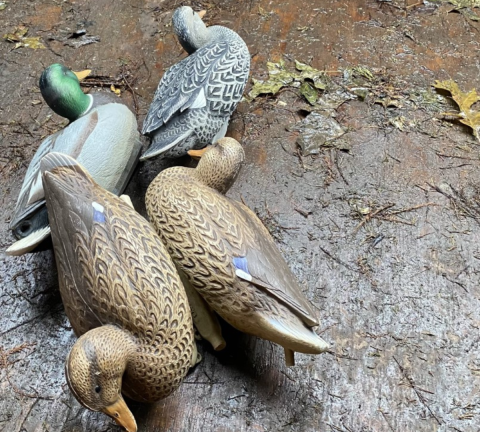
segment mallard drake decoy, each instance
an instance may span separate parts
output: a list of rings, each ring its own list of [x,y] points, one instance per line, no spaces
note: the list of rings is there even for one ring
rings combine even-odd
[[[183,6],[174,11],[173,20],[174,30],[182,46],[190,55],[166,71],[159,84],[143,126],[142,134],[152,135],[152,145],[142,156],[141,161],[161,154],[170,158],[181,156],[191,149],[201,148],[225,136],[230,117],[241,98],[249,75],[250,57],[246,44],[237,33],[223,26],[212,26],[207,28],[202,19],[203,13],[197,13],[187,6]]]
[[[50,153],[41,160],[41,169],[59,279],[60,291],[67,315],[78,338],[66,359],[66,374],[68,385],[79,402],[88,409],[108,414],[129,431],[136,431],[135,420],[123,399],[122,392],[130,398],[142,402],[153,402],[167,396],[178,387],[190,367],[196,363],[197,355],[191,316],[186,295],[175,266],[158,236],[150,224],[123,200],[96,184],[86,170],[70,157],[59,153]]]
[[[19,240],[7,249],[9,255],[20,255],[32,250],[42,242],[50,233],[40,173],[40,162],[43,156],[52,151],[64,153],[72,156],[82,164],[100,185],[116,194],[121,193],[126,186],[138,161],[141,149],[141,145],[136,118],[130,110],[111,96],[103,93],[85,94],[81,90],[77,75],[63,65],[53,64],[42,73],[39,84],[44,99],[55,112],[71,121],[67,127],[45,139],[38,148],[28,168],[19,195],[14,214],[10,223],[10,228]]]
[[[233,138],[223,138],[206,151],[196,168],[173,167],[161,172],[150,185],[146,194],[146,204],[148,215],[179,269],[210,306],[224,319],[238,329],[282,345],[285,349],[287,365],[294,364],[293,351],[316,354],[327,350],[329,345],[310,328],[318,325],[313,308],[308,302],[266,228],[252,211],[242,204],[223,195],[234,182],[244,159],[243,147]]]

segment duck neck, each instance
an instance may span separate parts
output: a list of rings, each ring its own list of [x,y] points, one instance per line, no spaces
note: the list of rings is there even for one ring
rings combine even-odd
[[[223,194],[224,194],[228,191],[235,181],[239,173],[243,160],[236,158],[226,158],[220,163],[212,158],[210,160],[208,151],[200,161],[195,171],[195,175],[198,180],[207,186],[212,188]]]
[[[193,28],[187,38],[183,39],[179,37],[179,40],[182,46],[190,55],[211,41],[211,33],[210,28],[204,27],[199,28]]]

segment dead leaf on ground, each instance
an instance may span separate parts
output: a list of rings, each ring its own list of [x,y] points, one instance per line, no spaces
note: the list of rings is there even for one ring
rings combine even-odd
[[[110,90],[118,96],[120,96],[121,92],[121,90],[117,88],[112,84],[110,87]]]
[[[72,37],[67,38],[64,42],[64,45],[66,45],[76,49],[82,46],[100,42],[100,37],[96,36],[88,35],[83,33],[78,36]]]
[[[345,133],[345,130],[331,117],[322,113],[312,112],[302,121],[289,128],[288,130],[294,132],[300,132],[296,142],[300,147],[304,156],[320,153],[321,147],[335,147],[333,142]]]
[[[10,42],[19,42],[25,35],[28,31],[28,27],[21,25],[16,27],[15,27],[14,31],[15,32],[11,33],[4,34],[3,38]]]
[[[471,108],[476,102],[480,101],[480,95],[478,95],[475,89],[471,90],[467,93],[462,92],[455,81],[451,80],[447,80],[445,81],[436,81],[434,85],[435,88],[445,90],[450,93],[452,98],[458,106],[460,111],[459,113],[444,113],[445,115],[452,116],[452,115],[458,118],[460,122],[472,128],[474,136],[480,141],[480,112]]]
[[[267,66],[269,77],[264,81],[253,79],[254,85],[248,95],[248,100],[251,101],[261,94],[270,94],[274,95],[284,87],[289,87],[300,88],[300,92],[311,105],[315,104],[318,94],[317,90],[325,90],[328,84],[329,80],[325,73],[301,62],[295,61],[296,70],[290,71],[285,68],[285,63],[282,59],[279,63],[267,62]]]
[[[28,27],[21,25],[16,27],[13,33],[8,33],[3,35],[4,39],[9,42],[15,43],[15,49],[22,47],[27,47],[33,49],[46,49],[42,42],[40,42],[40,37],[25,37],[28,31]]]
[[[453,6],[450,12],[458,12],[462,14],[466,17],[474,21],[480,21],[480,16],[472,11],[475,8],[480,8],[480,0],[436,0],[439,2],[449,4]]]

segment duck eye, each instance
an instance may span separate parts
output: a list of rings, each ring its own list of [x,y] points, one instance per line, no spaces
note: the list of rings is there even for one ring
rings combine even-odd
[[[31,228],[31,222],[27,221],[24,221],[18,226],[17,231],[20,235],[24,235],[29,232],[29,231]]]
[[[95,392],[98,393],[100,393],[101,389],[101,387],[97,385],[95,388]]]

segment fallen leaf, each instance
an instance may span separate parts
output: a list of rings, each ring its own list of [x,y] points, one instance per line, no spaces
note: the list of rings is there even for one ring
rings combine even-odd
[[[296,131],[301,132],[296,143],[301,147],[303,156],[319,153],[321,148],[331,146],[333,141],[343,135],[345,131],[333,118],[327,115],[315,112],[311,112],[306,118],[289,129],[289,131]]]
[[[284,87],[291,87],[300,88],[301,95],[304,95],[308,102],[313,105],[317,97],[317,89],[323,90],[327,87],[328,79],[324,73],[308,65],[295,61],[296,71],[289,71],[285,68],[285,64],[283,60],[277,63],[267,62],[267,66],[269,77],[266,81],[252,79],[254,85],[248,95],[248,100],[251,101],[261,94],[270,94],[274,95]],[[313,85],[307,83],[307,80],[312,82]]]
[[[306,81],[301,84],[300,88],[300,92],[311,105],[315,105],[316,101],[317,101],[318,95],[317,90],[308,82]]]
[[[457,8],[459,9],[464,8],[479,8],[480,6],[480,0],[448,0],[448,4],[449,3],[453,5]]]
[[[7,2],[0,2],[0,11],[3,11],[7,6]]]
[[[74,48],[78,48],[82,46],[100,42],[100,37],[83,34],[81,35],[73,38],[69,37],[65,42],[64,40],[64,45],[66,45],[70,46]]]
[[[10,42],[19,42],[28,31],[28,27],[22,25],[15,27],[15,28],[13,33],[8,33],[3,35],[3,38]]]
[[[354,73],[355,74],[362,76],[367,79],[367,80],[372,81],[374,80],[374,76],[373,74],[368,68],[360,66],[356,66],[358,67],[353,67],[352,70]]]
[[[116,88],[115,87],[113,84],[110,86],[110,90],[116,94],[118,96],[120,96],[121,92],[121,90]]]
[[[293,83],[295,73],[286,72],[284,61],[282,59],[279,63],[267,62],[267,66],[269,77],[266,81],[257,80],[253,78],[252,80],[254,84],[248,95],[249,99],[252,100],[262,94],[270,94],[275,95],[281,88]]]
[[[42,42],[40,42],[40,37],[24,37],[27,33],[29,29],[25,26],[21,25],[16,27],[13,33],[8,33],[3,35],[3,38],[9,42],[15,43],[14,49],[22,47],[27,47],[33,49],[46,49]]]
[[[32,49],[45,49],[45,47],[41,41],[40,43],[40,37],[30,37],[26,38],[23,38],[20,43],[22,44],[22,46],[28,47]]]
[[[471,90],[467,93],[462,92],[455,81],[451,80],[447,80],[445,81],[436,81],[434,85],[435,88],[445,90],[449,92],[453,100],[455,101],[459,108],[460,112],[455,114],[458,118],[460,122],[472,128],[474,136],[480,141],[480,112],[471,108],[476,102],[480,101],[480,95],[478,95],[475,89]]]
[[[442,3],[446,3],[450,4],[454,6],[449,12],[456,11],[462,14],[466,17],[474,21],[480,21],[480,17],[471,10],[475,8],[480,8],[480,0],[441,0]]]
[[[401,131],[405,131],[406,129],[406,118],[403,116],[399,116],[394,118],[389,119],[389,123],[391,124]]]
[[[327,86],[328,82],[325,73],[310,66],[302,63],[296,60],[295,61],[295,65],[297,70],[301,72],[299,76],[301,80],[309,79],[313,81],[314,85],[317,89],[325,90]]]

